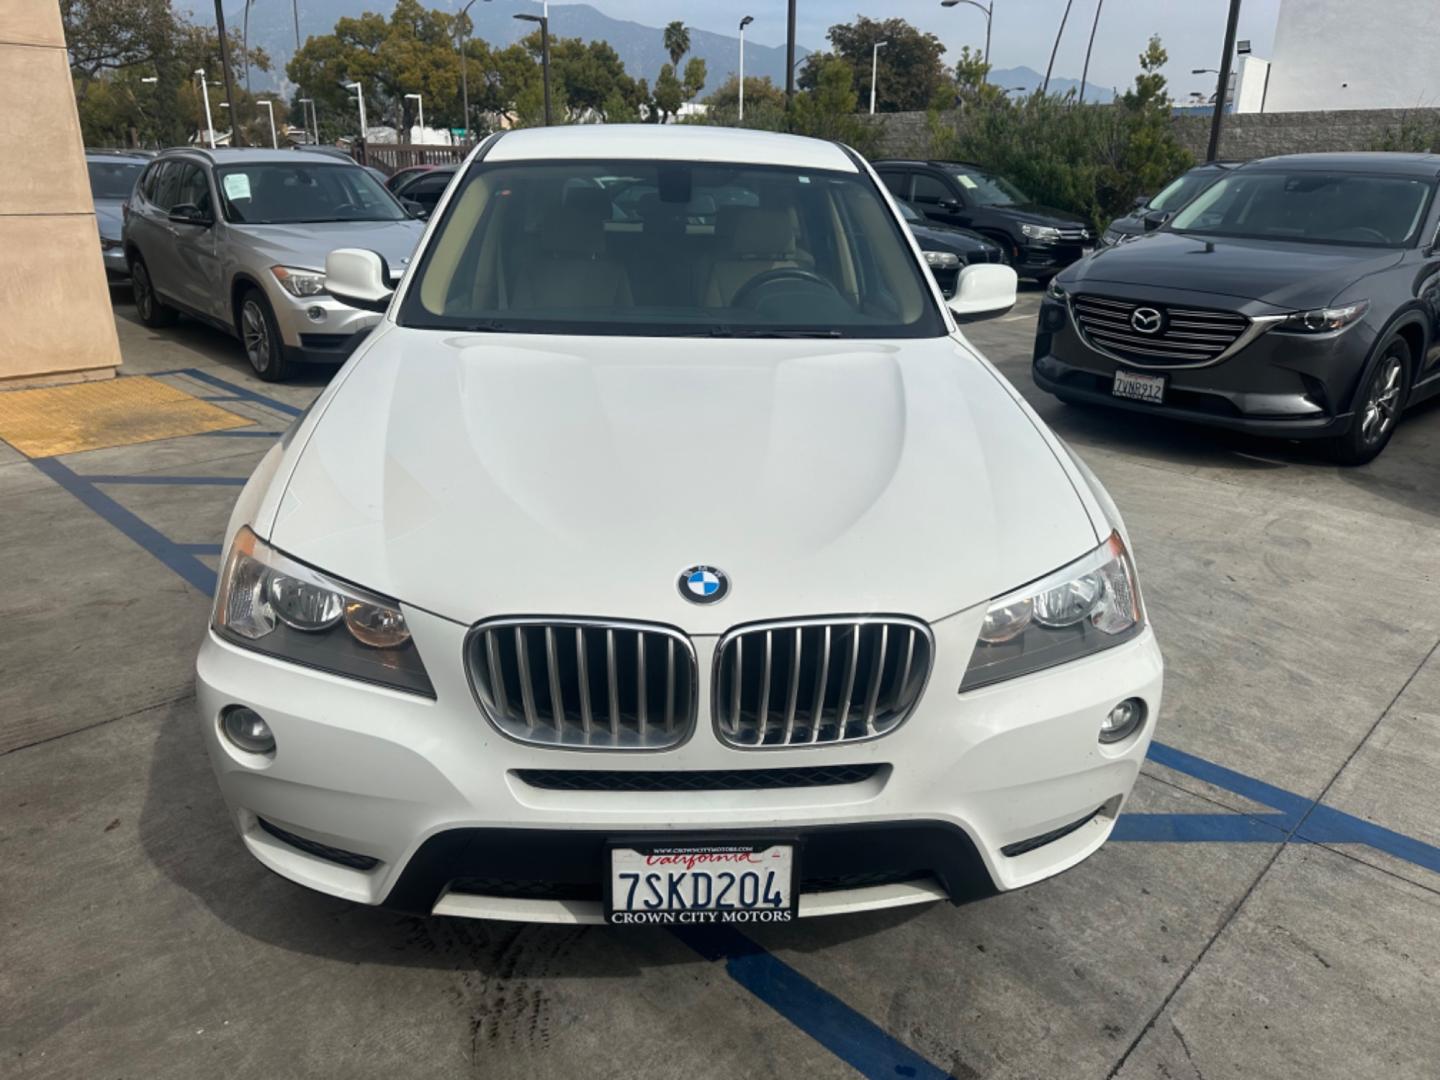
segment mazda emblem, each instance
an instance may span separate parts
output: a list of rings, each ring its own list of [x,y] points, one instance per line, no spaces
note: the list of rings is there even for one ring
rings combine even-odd
[[[1163,316],[1157,309],[1146,307],[1140,307],[1133,310],[1130,320],[1132,327],[1138,332],[1145,334],[1156,334],[1161,330],[1163,322]]]

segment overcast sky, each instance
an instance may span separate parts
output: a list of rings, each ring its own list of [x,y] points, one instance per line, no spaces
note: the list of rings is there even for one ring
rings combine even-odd
[[[1132,83],[1138,69],[1136,59],[1151,34],[1159,33],[1171,58],[1166,70],[1174,99],[1183,100],[1190,90],[1215,91],[1214,76],[1193,76],[1190,69],[1218,67],[1229,0],[1104,0],[1091,66],[1091,84],[1124,88]],[[825,31],[834,23],[854,20],[858,11],[874,18],[899,17],[936,34],[947,46],[947,63],[964,43],[979,47],[984,43],[984,14],[967,4],[942,9],[938,0],[798,0],[797,37],[801,46],[825,48]],[[786,0],[585,0],[608,15],[658,26],[678,17],[689,25],[734,35],[740,16],[750,13],[756,20],[747,30],[747,39],[776,45],[785,43]],[[996,68],[1027,66],[1044,72],[1066,0],[995,0],[991,60]],[[1098,0],[1075,0],[1055,64],[1056,75],[1079,78]],[[1256,56],[1269,57],[1280,0],[1244,0],[1237,38],[1251,40]]]

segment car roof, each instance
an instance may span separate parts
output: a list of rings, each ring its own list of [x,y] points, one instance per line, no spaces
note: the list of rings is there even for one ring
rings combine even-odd
[[[900,165],[916,167],[926,167],[939,168],[949,166],[958,166],[985,171],[990,171],[986,167],[974,162],[955,159],[884,159],[873,162],[874,166],[878,167],[884,165]]]
[[[1256,159],[1245,164],[1243,168],[1249,169],[1282,168],[1300,170],[1329,171],[1350,171],[1430,178],[1440,175],[1440,154],[1408,153],[1374,151],[1370,152],[1346,152],[1285,155]]]
[[[659,160],[773,165],[854,173],[859,170],[847,152],[836,143],[794,135],[697,125],[581,125],[513,130],[496,137],[486,153],[485,162],[540,160]]]
[[[143,164],[149,160],[152,155],[140,152],[131,152],[120,150],[86,150],[85,155],[86,161],[109,161],[136,164]]]
[[[196,156],[220,166],[234,164],[280,163],[295,164],[299,159],[314,164],[332,163],[341,167],[348,165],[358,167],[358,163],[347,155],[308,151],[302,152],[294,149],[252,148],[235,148],[173,147],[162,152],[161,158]]]

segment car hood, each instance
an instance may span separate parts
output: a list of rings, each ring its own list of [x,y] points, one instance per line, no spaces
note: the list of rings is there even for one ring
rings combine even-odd
[[[104,238],[117,240],[121,238],[123,222],[123,203],[119,201],[105,200],[95,200],[94,207],[99,235]]]
[[[1081,555],[1099,542],[1090,517],[1047,441],[995,372],[951,338],[876,342],[753,341],[473,334],[412,330],[385,325],[344,378],[299,454],[270,529],[275,546],[330,573],[463,623],[501,614],[567,614],[656,620],[705,635],[753,619],[832,613],[901,613],[934,620],[1019,586]],[[696,563],[720,567],[731,579],[730,595],[715,607],[693,605],[678,594],[679,574]]]
[[[998,245],[967,229],[935,223],[908,223],[910,227],[923,249],[927,243],[933,245],[935,249],[956,252],[972,253],[983,250],[998,250]]]
[[[989,208],[1019,222],[1044,225],[1079,225],[1089,228],[1089,222],[1082,216],[1063,210],[1036,203],[1029,203]]]
[[[1394,265],[1402,256],[1396,250],[1255,240],[1205,239],[1163,230],[1124,244],[1103,249],[1060,275],[1060,283],[1069,290],[1083,289],[1088,285],[1139,287],[1150,290],[1155,282],[1164,282],[1169,290],[1218,294],[1242,301],[1251,300],[1286,311],[1326,305],[1356,279]]]
[[[338,248],[361,248],[378,252],[397,276],[405,269],[424,231],[424,223],[410,219],[391,222],[332,222],[283,225],[232,225],[231,229],[243,236],[251,247],[268,259],[298,268],[323,271],[327,254]]]

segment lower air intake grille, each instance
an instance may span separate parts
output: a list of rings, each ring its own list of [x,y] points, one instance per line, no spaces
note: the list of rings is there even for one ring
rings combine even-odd
[[[928,626],[915,620],[889,616],[754,624],[727,633],[717,647],[713,691],[713,713],[718,736],[724,743],[741,748],[767,748],[852,742],[887,734],[903,723],[918,702],[930,674],[934,645]]]
[[[331,862],[358,870],[367,871],[378,865],[379,860],[375,858],[337,848],[296,835],[273,824],[262,818],[257,818],[257,822],[262,830],[279,840],[308,854]]]
[[[532,786],[550,790],[644,792],[722,790],[762,790],[788,788],[803,788],[860,783],[873,777],[883,766],[875,764],[741,770],[642,771],[560,770],[521,769],[514,772],[515,777]]]
[[[684,741],[694,725],[698,682],[695,656],[690,641],[679,631],[662,625],[578,620],[504,619],[477,625],[467,639],[466,658],[472,686],[483,712],[502,733],[520,741],[562,747],[625,750],[667,749]]]

